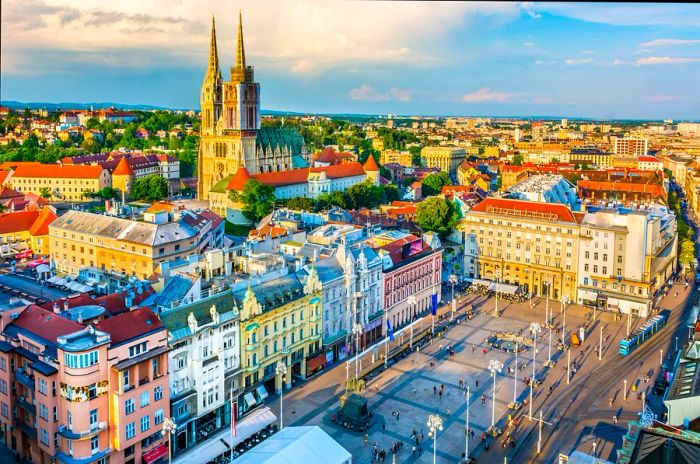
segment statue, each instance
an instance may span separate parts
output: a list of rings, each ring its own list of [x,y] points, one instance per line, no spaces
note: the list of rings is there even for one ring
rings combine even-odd
[[[217,312],[216,305],[213,304],[210,308],[209,312],[211,317],[214,324],[218,325],[219,323],[219,313]]]
[[[196,318],[192,312],[190,312],[187,319],[188,325],[192,334],[196,333],[198,326],[198,324]]]

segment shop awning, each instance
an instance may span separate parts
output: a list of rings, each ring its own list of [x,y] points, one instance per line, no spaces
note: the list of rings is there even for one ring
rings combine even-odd
[[[256,390],[262,402],[263,401],[268,397],[268,394],[264,386],[265,385],[261,385],[257,387]]]
[[[45,264],[40,264],[40,265],[36,267],[36,270],[37,274],[41,274],[50,273],[51,271],[51,269],[49,265]]]
[[[168,454],[168,448],[163,444],[162,444],[155,447],[147,452],[143,454],[143,461],[147,464],[151,464],[151,463]]]
[[[519,287],[515,285],[501,283],[495,284],[497,283],[491,283],[488,290],[494,291],[498,291],[498,293],[515,294]]]
[[[254,406],[256,403],[256,401],[252,393],[253,392],[248,392],[244,394],[244,399],[246,402],[249,408]]]
[[[313,372],[317,370],[323,366],[326,362],[326,353],[322,353],[308,360],[307,365],[307,372]]]
[[[474,279],[473,278],[472,285],[479,286],[483,286],[488,287],[492,282],[488,280],[480,279]]]

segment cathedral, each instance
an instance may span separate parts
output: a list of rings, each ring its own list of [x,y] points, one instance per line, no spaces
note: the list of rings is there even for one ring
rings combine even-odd
[[[242,17],[239,13],[238,37],[235,62],[230,69],[230,77],[227,82],[222,77],[218,57],[215,23],[213,17],[208,63],[200,95],[201,113],[201,128],[197,176],[197,195],[199,199],[209,200],[211,189],[218,183],[237,172],[243,166],[251,174],[274,172],[306,167],[306,149],[302,136],[293,128],[260,127],[260,84],[255,82],[253,67],[246,64],[243,36]]]

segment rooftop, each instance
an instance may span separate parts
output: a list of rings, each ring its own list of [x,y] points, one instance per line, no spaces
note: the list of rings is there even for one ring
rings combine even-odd
[[[576,219],[570,209],[563,204],[559,204],[507,199],[489,197],[480,202],[471,209],[471,212],[485,213],[500,216],[505,220],[509,217],[534,219],[547,221],[576,223]]]
[[[541,174],[537,175],[533,175],[515,184],[508,189],[510,192],[523,193],[527,192],[536,193],[540,193],[548,191],[555,187],[557,185],[563,182],[567,184],[567,187],[573,187],[562,175],[550,174]]]
[[[163,325],[159,319],[149,307],[143,307],[132,311],[127,312],[105,319],[94,324],[96,328],[109,334],[111,338],[112,346],[142,337],[148,334],[162,329]]]

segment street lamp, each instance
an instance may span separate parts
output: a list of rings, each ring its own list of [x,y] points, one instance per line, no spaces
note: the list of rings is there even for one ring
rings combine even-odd
[[[163,436],[167,436],[168,442],[168,461],[170,464],[172,457],[171,436],[175,434],[177,427],[177,425],[173,418],[169,418],[165,417],[163,423],[162,428],[162,432]]]
[[[363,331],[363,326],[359,323],[355,323],[352,329],[352,332],[355,337],[355,358],[356,374],[355,379],[359,378],[358,366],[359,358],[359,338]]]
[[[541,330],[541,325],[535,321],[530,324],[530,330],[532,334],[533,340],[533,372],[530,387],[529,415],[530,419],[532,419],[532,414],[533,394],[535,379],[536,357],[536,350],[537,352],[536,343],[536,339],[537,335]]]
[[[562,345],[566,345],[565,339],[567,338],[565,336],[566,332],[566,312],[568,300],[567,296],[562,299],[563,314],[562,331]]]
[[[495,404],[496,398],[495,400],[496,388],[496,374],[501,372],[502,368],[503,368],[503,364],[497,360],[490,360],[488,368],[491,373],[493,377],[493,384],[492,407],[492,416],[491,427],[493,428],[495,425]]]
[[[515,356],[514,377],[514,388],[513,399],[514,397],[513,404],[513,410],[517,409],[517,382],[518,360],[518,344],[516,341],[515,346]]]
[[[284,362],[278,362],[275,370],[276,374],[280,376],[281,387],[280,392],[280,431],[283,427],[283,396],[285,377],[287,373],[287,369]]]
[[[409,346],[412,350],[413,332],[413,325],[415,314],[415,307],[417,303],[416,297],[414,295],[410,295],[407,299],[407,304],[409,305],[410,325],[410,339]]]
[[[601,322],[600,329],[599,346],[599,350],[598,357],[599,361],[602,360],[602,355],[603,331],[603,326]]]
[[[454,298],[454,287],[458,280],[457,276],[454,274],[450,274],[448,278],[448,282],[451,283],[452,287],[452,304],[451,302],[452,307],[451,320],[453,320],[456,307],[456,302]]]
[[[467,404],[466,413],[466,433],[465,456],[468,462],[469,459],[469,438],[470,434],[469,425],[469,418],[470,396],[470,387],[471,386],[467,385],[466,396],[466,406]]]
[[[433,464],[436,464],[436,448],[437,432],[443,430],[443,423],[441,417],[436,414],[434,415],[429,415],[427,425],[429,428],[429,437],[433,438],[434,442],[433,447]]]

